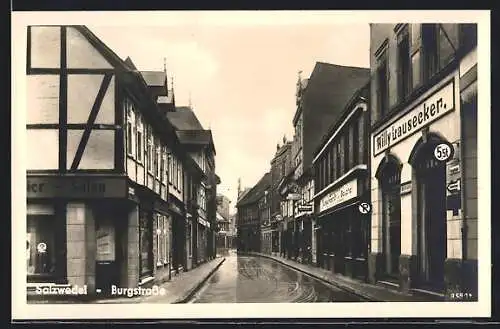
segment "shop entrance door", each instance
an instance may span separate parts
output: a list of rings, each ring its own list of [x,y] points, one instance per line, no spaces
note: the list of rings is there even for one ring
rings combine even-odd
[[[116,248],[116,239],[117,231],[115,226],[114,217],[109,211],[105,212],[104,210],[100,211],[95,208],[98,211],[94,211],[95,217],[96,243],[96,289],[101,289],[101,294],[105,295],[111,293],[111,285],[117,285],[119,281],[119,269],[117,259],[118,258],[117,251],[119,252],[120,248]]]
[[[387,275],[391,278],[395,279],[399,277],[399,259],[401,252],[401,209],[400,186],[400,169],[398,163],[392,163],[387,164],[382,177],[383,198],[382,199],[383,207],[382,211],[383,215],[382,221],[383,237],[383,249],[385,264],[385,270]]]
[[[418,182],[418,209],[419,213],[418,232],[418,266],[422,285],[434,290],[440,290],[444,288],[444,264],[446,256],[447,233],[446,220],[446,168],[444,164],[435,160],[431,152],[433,148],[429,146],[421,158],[417,168]]]

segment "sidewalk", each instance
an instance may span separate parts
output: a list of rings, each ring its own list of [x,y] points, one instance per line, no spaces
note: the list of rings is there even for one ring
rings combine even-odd
[[[189,271],[173,277],[171,280],[164,283],[158,288],[166,290],[166,294],[162,296],[141,296],[130,298],[115,298],[95,301],[95,303],[159,303],[170,304],[183,303],[187,301],[200,287],[220,266],[225,260],[224,256],[221,258],[216,258]]]
[[[191,270],[172,277],[171,280],[164,283],[158,286],[158,290],[164,289],[166,294],[162,295],[123,297],[105,298],[85,300],[79,300],[68,298],[64,300],[39,299],[33,300],[29,300],[28,303],[41,304],[51,304],[55,303],[60,304],[119,304],[126,303],[130,304],[135,303],[160,303],[165,304],[182,303],[186,302],[225,261],[225,257],[219,257],[202,264]]]
[[[394,289],[390,289],[380,285],[367,283],[348,277],[338,274],[334,274],[327,270],[309,265],[298,263],[298,262],[280,257],[260,253],[248,252],[247,254],[269,258],[294,269],[309,275],[324,282],[337,286],[366,300],[380,302],[384,301],[391,302],[419,302],[440,301],[444,300],[436,296],[425,296],[409,294],[405,294]]]

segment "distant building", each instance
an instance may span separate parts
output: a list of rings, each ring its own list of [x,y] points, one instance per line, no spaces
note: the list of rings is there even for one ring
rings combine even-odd
[[[288,195],[293,201],[294,213],[293,220],[287,223],[287,250],[291,251],[290,257],[302,259],[307,256],[312,263],[317,263],[317,252],[318,246],[317,231],[319,227],[314,215],[314,194],[319,191],[315,185],[313,165],[314,153],[332,125],[337,122],[346,104],[355,92],[364,85],[369,78],[369,69],[365,68],[343,66],[321,62],[317,62],[309,78],[305,80],[300,77],[297,82],[296,103],[297,107],[293,121],[295,132],[293,143],[293,162],[294,174],[286,179],[282,184],[282,195]]]
[[[243,252],[252,251],[256,252],[260,251],[261,245],[261,235],[260,228],[261,222],[260,215],[259,202],[266,190],[269,189],[271,182],[271,177],[270,173],[266,173],[246,194],[240,197],[237,203],[237,228],[238,250]]]

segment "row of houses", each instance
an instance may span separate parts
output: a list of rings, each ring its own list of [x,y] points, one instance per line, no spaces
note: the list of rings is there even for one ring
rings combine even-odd
[[[439,294],[452,291],[465,292],[477,296],[477,30],[476,24],[370,24],[370,69],[317,62],[308,80],[299,76],[297,83],[296,112],[293,121],[295,132],[293,141],[283,140],[272,160],[270,169],[252,189],[237,200],[239,250],[279,255],[372,283],[377,282],[397,287],[405,293],[415,288]]]
[[[28,292],[41,285],[86,287],[89,294],[106,293],[111,285],[122,287],[146,287],[169,279],[180,272],[187,271],[215,257],[216,189],[220,181],[215,172],[215,149],[211,131],[203,128],[191,107],[176,106],[173,85],[168,83],[167,71],[139,71],[130,58],[122,59],[85,26],[30,26],[27,30],[27,207],[27,270]]]

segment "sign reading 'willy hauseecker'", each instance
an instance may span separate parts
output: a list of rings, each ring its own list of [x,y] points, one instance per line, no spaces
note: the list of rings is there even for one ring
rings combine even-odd
[[[66,198],[92,198],[96,197],[100,198],[104,197],[111,198],[123,198],[127,196],[127,186],[125,178],[121,177],[82,177],[52,176],[48,177],[34,176],[27,176],[27,198],[49,198],[53,197]]]
[[[426,99],[402,117],[374,136],[373,141],[374,155],[378,155],[389,147],[395,145],[414,133],[451,111],[455,109],[454,90],[454,83],[452,81],[431,96]]]

